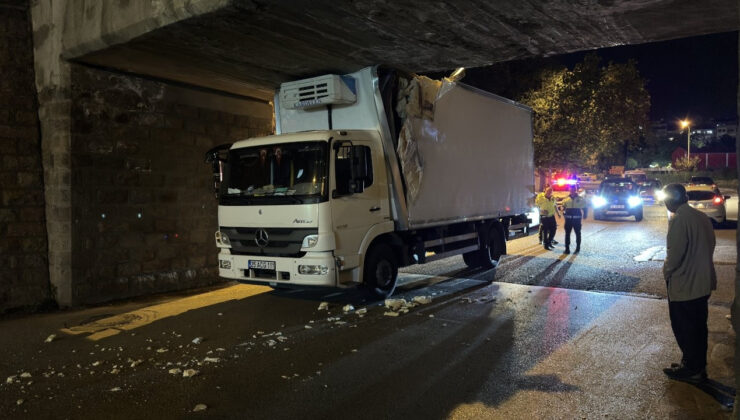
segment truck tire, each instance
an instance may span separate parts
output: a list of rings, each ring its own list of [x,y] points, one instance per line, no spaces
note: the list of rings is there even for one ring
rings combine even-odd
[[[463,259],[466,265],[471,268],[476,268],[480,267],[481,264],[478,257],[479,257],[479,252],[481,251],[471,251],[473,252],[464,253],[463,255]]]
[[[488,236],[488,247],[479,251],[478,259],[481,268],[488,269],[492,269],[496,268],[502,255],[504,254],[505,245],[504,244],[505,239],[501,230],[495,225],[491,227]]]
[[[641,209],[638,214],[637,212],[634,217],[636,222],[639,222],[643,220],[643,212]]]
[[[374,295],[381,298],[386,298],[392,295],[395,289],[396,285],[398,269],[398,264],[390,246],[383,244],[378,244],[371,247],[366,255],[365,262],[363,269],[363,281],[368,290]]]

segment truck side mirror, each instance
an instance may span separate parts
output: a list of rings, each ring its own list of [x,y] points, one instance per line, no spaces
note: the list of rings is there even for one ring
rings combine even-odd
[[[226,155],[232,144],[232,143],[219,145],[209,150],[205,154],[205,163],[211,163],[214,180],[214,192],[217,199],[220,185],[223,179],[223,169],[227,161]]]

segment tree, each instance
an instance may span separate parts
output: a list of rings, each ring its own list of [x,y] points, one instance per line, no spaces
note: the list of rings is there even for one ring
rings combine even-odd
[[[595,54],[589,54],[571,70],[565,68],[542,71],[540,88],[528,91],[519,100],[535,110],[534,130],[535,164],[540,169],[552,167],[598,167],[603,169],[613,164],[624,164],[629,152],[645,146],[646,142],[645,129],[648,125],[648,114],[650,106],[650,98],[634,61],[622,64],[610,63],[606,66],[601,66],[599,57]]]

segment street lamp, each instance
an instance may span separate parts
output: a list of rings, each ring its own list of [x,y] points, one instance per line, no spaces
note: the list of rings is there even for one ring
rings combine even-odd
[[[681,123],[681,127],[683,128],[687,128],[687,160],[691,159],[690,158],[690,121],[688,120],[682,120]]]

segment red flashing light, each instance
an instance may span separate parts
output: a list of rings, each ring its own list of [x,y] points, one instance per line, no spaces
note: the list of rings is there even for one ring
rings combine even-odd
[[[561,186],[565,185],[566,181],[564,178],[559,178],[557,181],[558,185]]]
[[[723,200],[723,197],[721,196],[715,196],[715,198],[713,200],[713,204],[718,205],[722,204]]]

